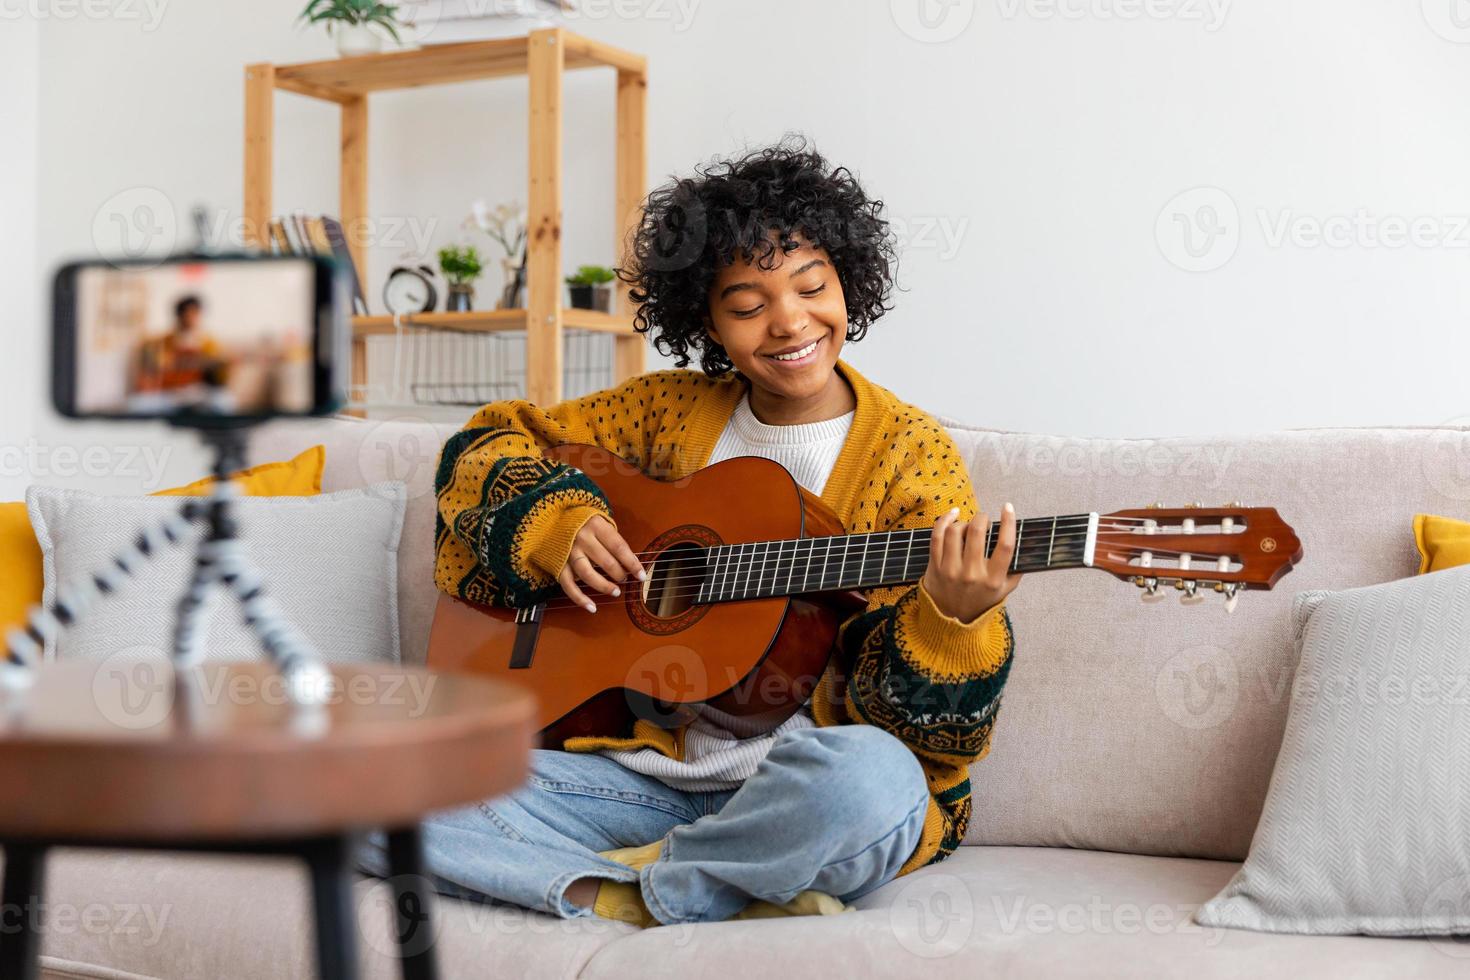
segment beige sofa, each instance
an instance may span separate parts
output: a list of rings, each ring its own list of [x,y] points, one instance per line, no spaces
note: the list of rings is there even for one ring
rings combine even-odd
[[[1276,506],[1301,534],[1307,557],[1273,593],[1249,593],[1232,617],[1213,596],[1201,606],[1141,605],[1137,589],[1094,571],[1035,576],[1010,600],[1019,644],[992,753],[974,769],[975,812],[967,847],[942,864],[889,884],[838,917],[636,929],[598,920],[561,921],[508,908],[439,900],[440,960],[444,977],[894,976],[1079,977],[1116,976],[1464,977],[1470,969],[1470,945],[1449,939],[1314,937],[1209,929],[1193,924],[1190,914],[1229,880],[1248,850],[1266,791],[1289,703],[1294,654],[1286,615],[1296,590],[1358,586],[1412,574],[1417,566],[1409,522],[1417,510],[1461,515],[1470,510],[1470,432],[1445,429],[1318,430],[1210,439],[1088,440],[996,432],[952,424],[984,505],[1012,500],[1023,515],[1177,502],[1238,500]],[[78,921],[48,928],[43,947],[46,977],[265,978],[310,976],[310,916],[304,871],[285,860],[74,851],[57,853],[50,866],[48,901],[103,909],[90,929]],[[327,490],[398,477],[412,488],[400,571],[404,659],[422,660],[434,599],[430,578],[433,458],[448,428],[406,418],[382,422],[335,421],[272,427],[256,438],[254,459],[283,458],[318,440],[327,443]],[[365,877],[359,884],[364,977],[396,977],[383,890]]]

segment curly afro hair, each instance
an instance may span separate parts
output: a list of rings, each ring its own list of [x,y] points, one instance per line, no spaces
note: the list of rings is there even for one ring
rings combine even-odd
[[[717,159],[696,168],[694,176],[674,180],[649,194],[628,246],[629,264],[617,270],[636,306],[635,329],[652,335],[655,348],[684,368],[696,355],[705,374],[716,377],[734,369],[727,352],[706,333],[709,291],[718,271],[739,256],[766,271],[779,264],[782,255],[800,246],[797,235],[825,250],[832,261],[844,293],[850,342],[862,339],[869,325],[888,311],[896,256],[889,224],[882,216],[883,201],[869,198],[850,171],[830,164],[800,137],[788,137],[776,144],[733,159]]]

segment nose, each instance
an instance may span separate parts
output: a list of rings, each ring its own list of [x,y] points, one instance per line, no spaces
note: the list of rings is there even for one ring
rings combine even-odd
[[[809,325],[809,316],[799,298],[793,295],[785,295],[771,301],[769,323],[771,333],[776,336],[785,337],[795,337],[801,335]]]

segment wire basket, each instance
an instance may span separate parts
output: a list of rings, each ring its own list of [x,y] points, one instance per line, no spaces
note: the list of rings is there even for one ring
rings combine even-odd
[[[526,333],[522,330],[488,332],[418,324],[404,320],[397,336],[381,338],[375,350],[387,350],[393,364],[386,384],[371,385],[363,400],[366,405],[408,403],[427,406],[478,406],[491,402],[525,397]],[[567,328],[562,331],[563,398],[574,398],[612,386],[615,336],[605,332]]]

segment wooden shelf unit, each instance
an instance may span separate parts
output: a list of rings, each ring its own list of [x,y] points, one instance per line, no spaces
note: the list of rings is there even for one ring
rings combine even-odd
[[[275,93],[277,89],[337,104],[340,112],[340,216],[354,261],[365,279],[367,269],[361,236],[352,234],[367,218],[367,97],[373,92],[524,74],[529,78],[527,305],[525,309],[423,314],[410,318],[417,323],[479,331],[526,330],[526,398],[545,406],[561,400],[563,329],[567,327],[615,333],[613,375],[616,382],[644,371],[646,340],[632,329],[632,311],[625,286],[618,286],[615,314],[570,309],[562,304],[563,75],[566,70],[608,66],[616,71],[614,175],[617,241],[613,252],[617,261],[647,189],[646,122],[647,64],[643,57],[555,27],[515,38],[439,46],[291,65],[250,64],[245,71],[244,222],[247,238],[264,248],[272,204]],[[353,317],[353,384],[366,384],[366,338],[395,331],[392,316]]]

